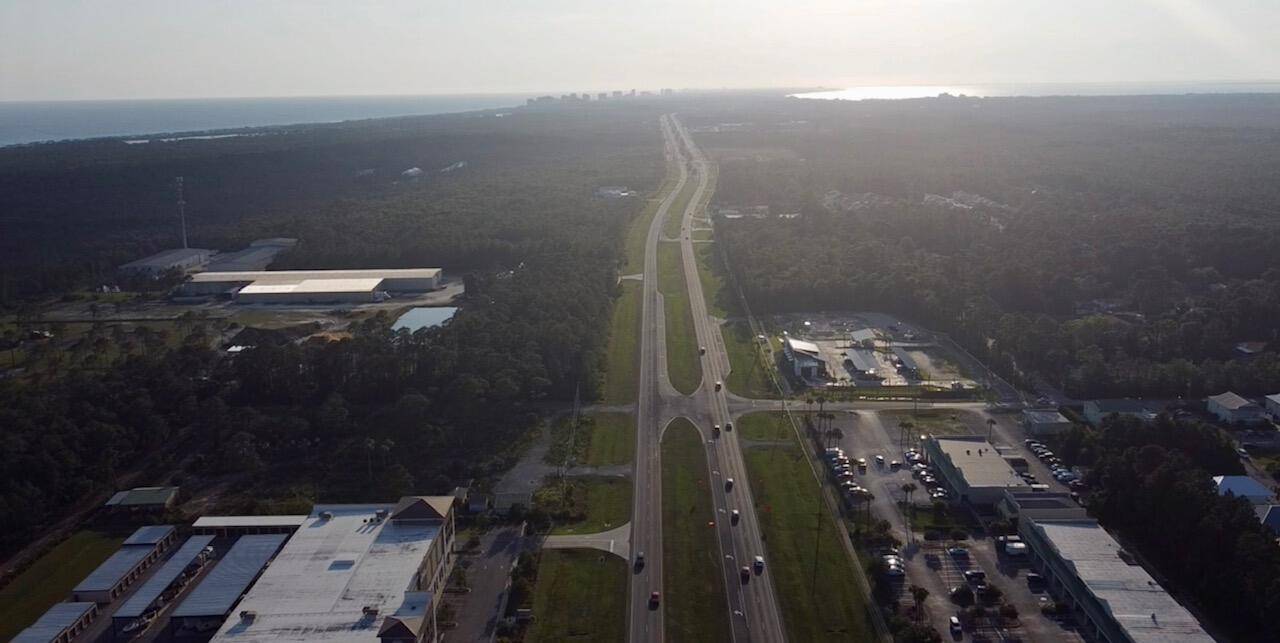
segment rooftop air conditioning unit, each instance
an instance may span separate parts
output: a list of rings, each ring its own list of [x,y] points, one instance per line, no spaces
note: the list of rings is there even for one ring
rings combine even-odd
[[[246,621],[251,622],[256,618],[256,612],[252,610],[244,610],[240,612],[240,617],[242,621]]]
[[[333,513],[330,511],[321,511],[319,517],[323,520],[329,520],[333,519]]]
[[[376,617],[379,612],[378,606],[372,605],[368,605],[363,607],[362,611],[364,615],[371,617]]]
[[[385,509],[380,509],[375,512],[375,516],[377,520],[381,521],[386,519],[388,515],[388,511]]]

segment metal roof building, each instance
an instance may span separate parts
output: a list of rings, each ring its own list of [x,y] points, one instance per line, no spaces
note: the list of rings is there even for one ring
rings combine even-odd
[[[440,497],[406,497],[396,504],[318,505],[239,605],[240,618],[232,617],[224,623],[212,640],[226,642],[434,640],[434,594],[442,588],[452,561],[453,519],[453,496]]]
[[[97,604],[92,602],[64,602],[53,605],[33,624],[25,629],[12,639],[12,643],[68,643],[86,628],[97,614]]]
[[[91,601],[101,604],[109,603],[122,594],[127,587],[168,548],[177,535],[172,526],[149,526],[140,528],[123,543],[122,547],[101,564],[72,590],[73,601]]]
[[[1094,638],[1111,643],[1213,642],[1190,612],[1171,597],[1147,572],[1122,550],[1119,544],[1094,520],[1044,520],[1020,519],[1019,531],[1033,554],[1033,563],[1049,581],[1050,589],[1056,596],[1064,597],[1075,613],[1085,618],[1094,629]]]
[[[176,534],[176,529],[170,525],[152,525],[138,528],[132,535],[123,542],[123,546],[144,545],[158,545],[171,538]]]
[[[120,266],[120,271],[148,274],[155,276],[171,270],[178,270],[183,271],[193,269],[207,263],[213,251],[205,249],[189,248],[180,248],[161,252]]]
[[[117,492],[106,502],[104,506],[115,508],[154,508],[158,509],[170,506],[176,498],[180,487],[174,486],[159,486],[155,487],[141,487]]]
[[[112,615],[113,619],[131,620],[145,614],[160,596],[201,554],[204,549],[212,543],[214,537],[197,535],[190,538]]]
[[[1020,491],[1029,489],[1029,484],[1019,476],[996,448],[980,436],[950,436],[946,437],[930,437],[924,441],[924,451],[959,499],[978,505],[993,505],[1002,499],[1006,490]]]
[[[294,533],[306,520],[308,515],[269,515],[265,516],[202,516],[193,523],[192,528],[195,533],[222,536],[269,533]]]
[[[1275,498],[1272,491],[1248,475],[1234,475],[1232,476],[1214,476],[1213,480],[1220,496],[1230,493],[1238,497],[1243,498],[1254,504],[1269,504]]]
[[[228,614],[242,595],[276,553],[288,537],[282,534],[250,535],[240,537],[226,554],[218,561],[213,569],[173,612],[172,619],[192,619],[215,618],[220,620]]]

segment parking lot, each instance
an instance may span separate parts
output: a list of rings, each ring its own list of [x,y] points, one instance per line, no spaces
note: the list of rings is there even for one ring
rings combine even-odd
[[[1082,640],[1069,624],[1065,627],[1040,611],[1046,595],[1041,588],[1028,586],[1029,564],[1022,558],[1013,558],[999,551],[995,540],[987,534],[983,522],[995,516],[974,516],[965,519],[966,539],[951,540],[951,529],[926,529],[931,485],[927,484],[922,471],[913,478],[910,461],[899,448],[897,427],[888,427],[877,412],[860,410],[835,420],[844,435],[839,444],[849,464],[851,475],[845,475],[846,485],[859,487],[871,492],[870,510],[875,517],[887,521],[892,535],[905,544],[896,554],[902,575],[890,579],[903,609],[914,603],[907,587],[915,584],[930,591],[923,608],[928,620],[944,637],[948,637],[950,617],[961,613],[961,607],[950,599],[950,590],[965,585],[972,587],[978,581],[965,578],[964,571],[983,571],[987,585],[995,588],[1004,603],[1016,609],[1016,617],[1001,619],[995,609],[987,612],[993,615],[965,624],[964,634],[953,639],[1056,641]],[[993,441],[1024,454],[1029,472],[1052,491],[1065,492],[1069,490],[1055,480],[1048,468],[1027,449],[1021,429],[1010,416],[991,415],[978,411],[960,411],[981,416],[969,419],[984,425],[988,416],[997,419]],[[908,533],[908,518],[898,505],[908,498],[902,486],[911,481],[918,487],[911,495],[919,523]],[[947,547],[962,546],[968,554],[963,557],[946,554]],[[857,464],[860,458],[867,462],[865,473]],[[940,539],[924,540],[926,530]],[[892,467],[893,460],[902,461],[902,466]],[[878,466],[876,456],[882,456],[884,464]],[[968,511],[956,511],[963,519]]]

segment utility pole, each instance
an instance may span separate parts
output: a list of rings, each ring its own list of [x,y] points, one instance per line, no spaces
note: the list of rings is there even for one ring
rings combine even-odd
[[[180,218],[181,228],[181,237],[183,249],[188,249],[188,244],[187,233],[185,221],[184,178],[180,175],[176,180],[178,214]]]

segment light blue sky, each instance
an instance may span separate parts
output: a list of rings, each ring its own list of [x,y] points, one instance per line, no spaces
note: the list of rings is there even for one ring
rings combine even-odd
[[[614,88],[824,86],[1014,82],[1270,80],[1280,76],[1280,0],[541,0],[0,0],[0,100],[560,91],[595,91]]]

